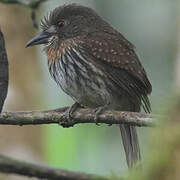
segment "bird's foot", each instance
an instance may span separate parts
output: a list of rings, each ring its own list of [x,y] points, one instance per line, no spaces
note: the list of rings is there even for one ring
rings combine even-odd
[[[102,106],[95,109],[95,116],[94,120],[97,126],[101,126],[100,125],[98,122],[99,115],[105,110],[107,109],[107,106]]]
[[[80,104],[76,102],[77,103],[75,103],[67,110],[66,111],[62,117],[61,118],[59,122],[59,124],[65,128],[72,127],[74,124],[72,115],[77,109],[78,108],[80,107]]]

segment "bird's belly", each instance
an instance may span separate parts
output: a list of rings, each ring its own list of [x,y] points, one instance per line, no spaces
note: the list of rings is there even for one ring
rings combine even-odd
[[[128,111],[130,106],[131,109],[131,104],[127,98],[127,97],[117,95],[116,93],[111,94],[107,89],[108,89],[107,86],[104,81],[99,79],[100,82],[101,80],[101,86],[97,86],[97,85],[93,80],[89,80],[88,83],[83,81],[83,79],[79,79],[79,80],[78,84],[75,79],[69,79],[66,77],[62,75],[62,77],[60,80],[60,86],[63,90],[65,92],[75,100],[73,101],[75,101],[84,106],[84,107],[95,108],[107,105],[111,109],[124,110]],[[98,79],[96,76],[96,80]]]
[[[65,92],[70,96],[77,102],[85,106],[94,108],[99,106],[103,106],[107,104],[107,98],[108,94],[105,89],[106,88],[99,88],[94,82],[90,81],[88,83],[81,79],[78,80],[78,83],[76,79],[72,79],[62,76],[62,77],[59,84],[60,86],[63,90]]]
[[[109,98],[109,92],[108,92],[104,81],[93,74],[89,74],[86,72],[79,69],[75,69],[73,66],[65,68],[63,66],[62,62],[59,62],[61,68],[53,68],[53,72],[55,70],[52,74],[51,70],[50,72],[56,82],[61,88],[64,92],[70,96],[77,102],[83,105],[83,106],[93,108],[101,106],[108,104]]]

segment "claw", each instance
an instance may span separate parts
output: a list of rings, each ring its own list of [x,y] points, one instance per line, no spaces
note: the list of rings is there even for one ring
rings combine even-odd
[[[100,125],[98,122],[98,118],[99,116],[102,112],[103,111],[107,109],[107,107],[105,106],[101,106],[103,107],[99,107],[95,109],[95,116],[94,120],[97,126],[101,126]]]
[[[96,112],[94,120],[96,125],[99,126],[101,125],[98,123],[98,117],[99,113],[98,116]]]
[[[64,114],[61,118],[59,122],[59,124],[65,128],[72,127],[74,124],[72,115],[74,111],[75,112],[80,105],[80,104],[76,102],[76,103],[73,104]]]

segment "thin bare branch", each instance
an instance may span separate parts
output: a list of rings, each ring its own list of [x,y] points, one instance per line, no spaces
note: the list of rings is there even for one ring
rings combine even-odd
[[[79,109],[73,114],[72,121],[69,121],[63,116],[68,107],[64,107],[66,108],[54,109],[56,110],[40,111],[36,111],[14,112],[3,112],[0,116],[0,124],[13,125],[29,125],[50,124],[59,124],[63,126],[64,127],[70,127],[76,125],[74,124],[91,123],[95,123],[94,118],[95,120],[95,116],[94,109]],[[112,110],[105,110],[98,118],[98,123],[113,124],[127,124],[141,127],[142,126],[152,126],[154,125],[153,120],[153,116],[149,114],[138,113],[134,112],[124,112]]]
[[[39,7],[40,4],[48,0],[0,0],[1,3],[12,4],[16,4],[23,5],[23,6],[35,9],[35,8]]]
[[[83,173],[79,173],[66,170],[58,169],[53,168],[45,166],[34,164],[21,161],[1,155],[0,156],[0,172],[3,173],[14,174],[23,175],[27,177],[35,177],[40,179],[59,180],[61,179],[66,180],[91,180],[95,179],[102,180],[107,180],[108,178],[96,175],[87,174]]]
[[[31,9],[32,10],[31,13],[31,17],[34,28],[38,29],[38,24],[36,20],[36,10],[38,9],[40,5],[46,1],[48,0],[0,0],[0,3],[11,4],[15,4],[23,6]]]

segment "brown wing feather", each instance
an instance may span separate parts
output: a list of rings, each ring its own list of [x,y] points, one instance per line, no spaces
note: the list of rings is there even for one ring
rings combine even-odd
[[[152,87],[148,79],[145,71],[134,51],[134,46],[128,42],[125,38],[115,36],[107,34],[102,39],[102,34],[94,34],[87,38],[84,43],[81,44],[86,53],[88,52],[88,57],[92,57],[95,61],[99,60],[99,63],[103,63],[102,66],[105,67],[105,70],[111,80],[114,82],[127,93],[127,97],[136,97],[142,100],[143,104],[142,103],[143,107],[146,112],[150,112],[151,110],[150,103],[147,94],[150,94],[152,90]],[[132,99],[134,98],[129,98]]]
[[[118,37],[111,34],[105,34],[102,38],[102,34],[96,34],[92,35],[86,39],[86,43],[85,43],[90,52],[95,58],[107,63],[113,67],[120,68],[118,69],[123,69],[126,71],[142,83],[143,83],[146,89],[147,94],[150,94],[152,90],[152,87],[148,79],[145,71],[136,54],[134,50],[134,46],[122,36],[118,36]]]

